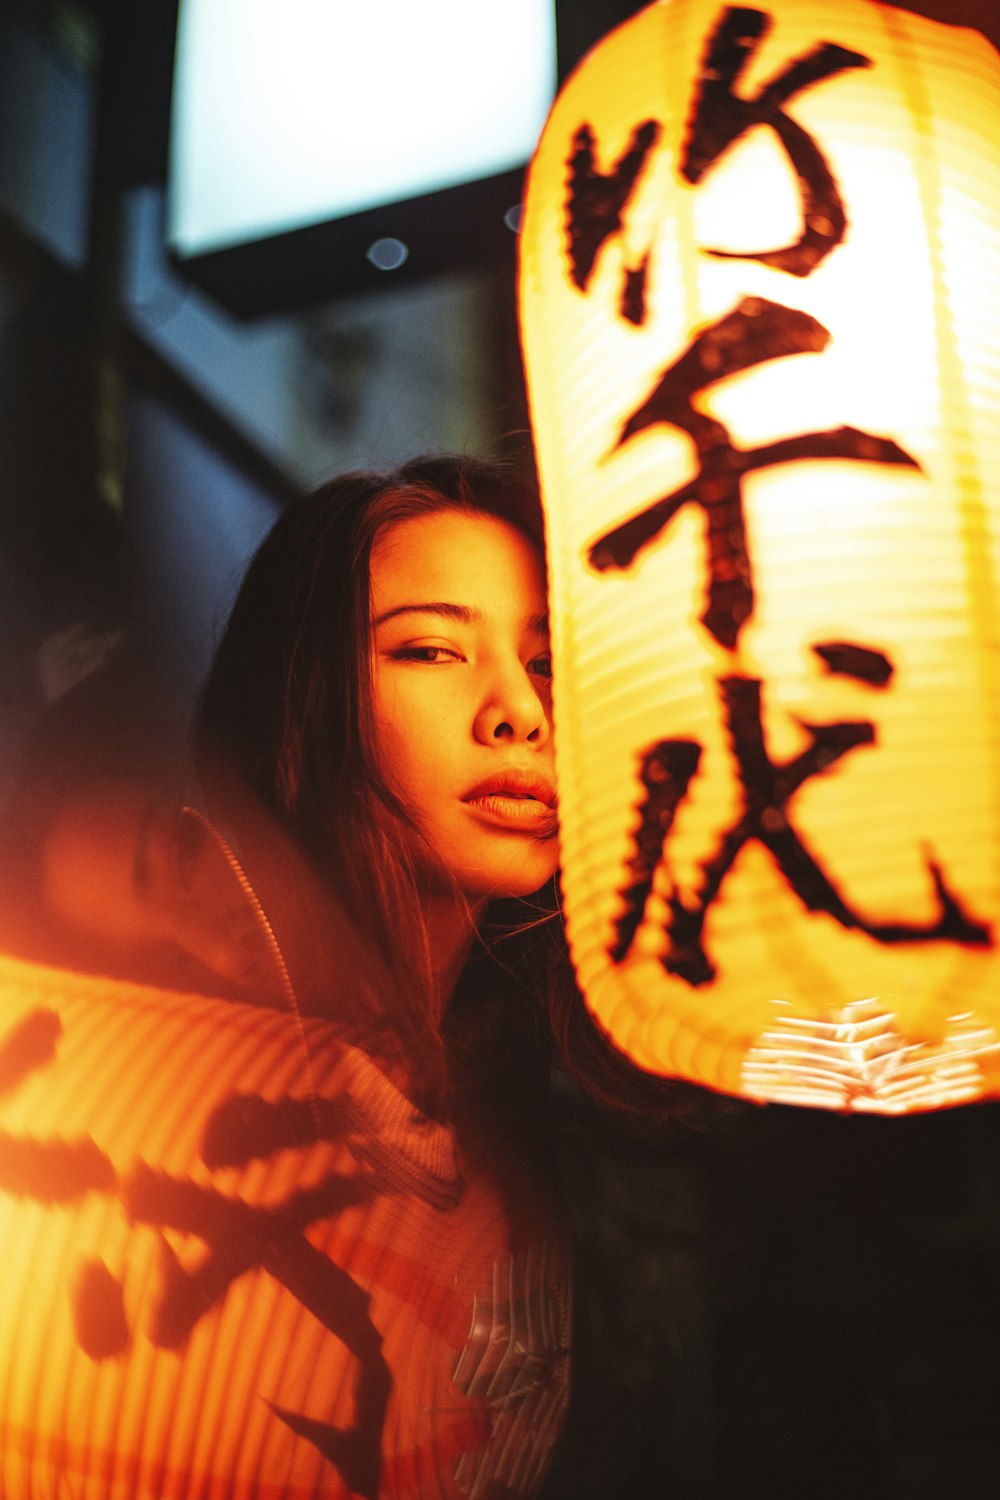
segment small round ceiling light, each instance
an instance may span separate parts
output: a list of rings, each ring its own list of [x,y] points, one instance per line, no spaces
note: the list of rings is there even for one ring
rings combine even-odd
[[[391,272],[400,269],[409,257],[409,248],[405,243],[395,237],[387,236],[375,240],[366,250],[366,257],[371,264],[381,271]]]

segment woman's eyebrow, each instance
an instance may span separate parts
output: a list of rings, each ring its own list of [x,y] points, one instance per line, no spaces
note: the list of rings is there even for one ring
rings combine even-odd
[[[379,614],[372,622],[375,628],[396,617],[407,613],[434,614],[468,625],[484,623],[486,616],[477,608],[445,601],[429,601],[400,604]],[[527,629],[541,635],[548,635],[549,618],[546,612],[528,617],[525,622]]]
[[[459,604],[441,601],[429,601],[417,603],[407,603],[396,606],[378,615],[373,622],[376,627],[397,616],[408,613],[436,614],[466,624],[483,623],[484,617],[480,610]]]

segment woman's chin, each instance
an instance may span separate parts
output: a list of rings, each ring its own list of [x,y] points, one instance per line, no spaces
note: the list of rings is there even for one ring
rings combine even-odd
[[[537,853],[507,865],[494,868],[463,871],[458,877],[460,887],[471,903],[479,904],[498,899],[522,899],[532,896],[550,881],[559,866],[554,851],[551,858],[539,858]]]

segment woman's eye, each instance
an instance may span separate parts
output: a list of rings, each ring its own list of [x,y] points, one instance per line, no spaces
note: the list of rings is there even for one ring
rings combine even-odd
[[[550,680],[552,676],[552,662],[550,652],[544,652],[532,659],[528,664],[528,670],[534,675]]]
[[[435,645],[412,645],[398,648],[390,654],[394,660],[419,662],[429,664],[438,664],[444,662],[461,660],[460,654],[453,649]]]

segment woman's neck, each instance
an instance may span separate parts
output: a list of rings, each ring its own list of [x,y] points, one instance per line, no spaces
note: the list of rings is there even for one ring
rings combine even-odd
[[[440,1017],[445,1012],[470,953],[483,903],[472,906],[450,895],[425,899],[423,909],[426,926],[432,979],[440,1008]]]

